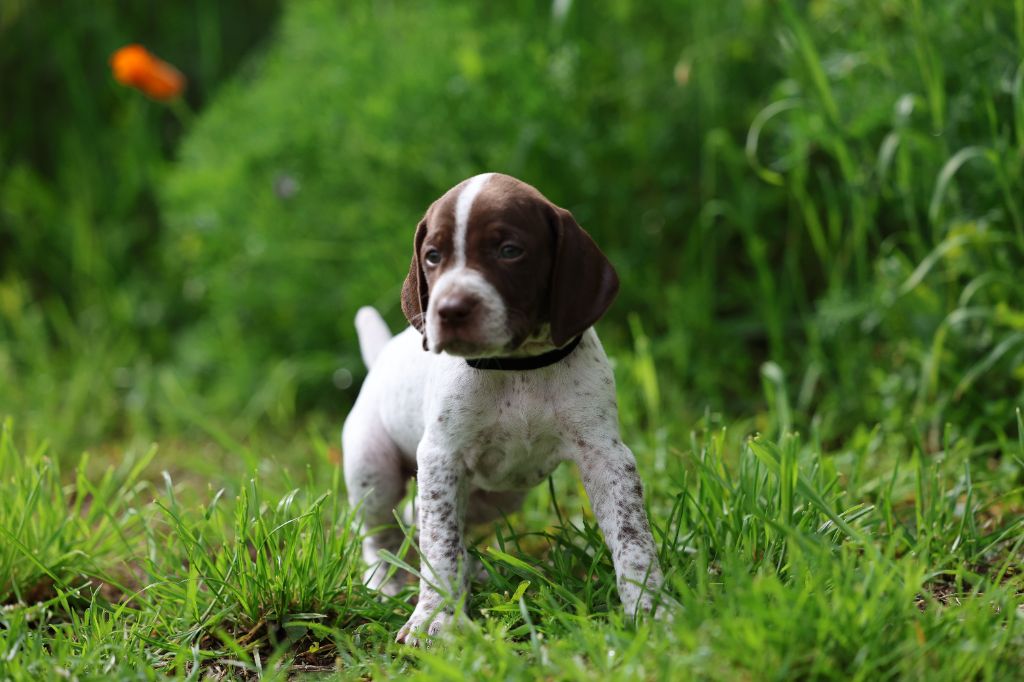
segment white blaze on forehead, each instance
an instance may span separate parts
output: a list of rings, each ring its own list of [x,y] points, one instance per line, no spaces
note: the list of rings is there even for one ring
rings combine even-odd
[[[438,341],[442,334],[443,323],[437,311],[438,302],[453,292],[463,293],[476,299],[480,305],[475,317],[476,336],[481,344],[481,355],[493,354],[510,342],[506,305],[500,294],[481,272],[466,265],[467,260],[466,247],[468,225],[473,204],[494,173],[484,173],[470,178],[460,189],[455,202],[454,263],[441,274],[431,288],[426,317],[425,333],[428,347],[435,352],[440,352]]]
[[[455,226],[454,245],[456,262],[455,267],[464,267],[466,262],[466,237],[470,212],[475,199],[494,173],[483,173],[470,178],[457,197],[455,212]]]

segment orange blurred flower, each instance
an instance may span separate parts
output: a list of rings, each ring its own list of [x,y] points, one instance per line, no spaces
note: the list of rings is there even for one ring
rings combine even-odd
[[[169,100],[181,95],[185,86],[185,77],[173,66],[157,58],[140,45],[132,44],[119,49],[111,56],[110,61],[114,77],[121,84],[136,88],[151,98],[157,100]]]

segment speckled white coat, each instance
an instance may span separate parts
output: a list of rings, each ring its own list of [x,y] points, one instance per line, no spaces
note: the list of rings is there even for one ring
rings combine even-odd
[[[435,635],[453,616],[452,603],[467,590],[465,524],[489,521],[517,508],[527,490],[543,481],[564,460],[576,461],[593,510],[613,558],[621,600],[629,613],[651,608],[651,592],[659,587],[662,580],[633,454],[620,438],[614,380],[608,360],[593,328],[586,330],[578,347],[567,357],[551,366],[525,371],[480,370],[470,367],[462,357],[424,352],[421,334],[411,327],[370,353],[371,370],[343,429],[344,467],[351,503],[360,505],[368,534],[363,545],[369,585],[393,594],[398,585],[382,582],[379,550],[399,551],[402,534],[393,524],[393,511],[404,494],[406,478],[415,473],[418,489],[416,507],[422,560],[420,598],[411,617],[397,639],[414,645],[425,635]],[[357,320],[361,338],[380,344],[388,335],[376,310],[364,309]]]

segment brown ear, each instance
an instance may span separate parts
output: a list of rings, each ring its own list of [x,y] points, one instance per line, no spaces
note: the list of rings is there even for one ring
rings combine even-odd
[[[591,238],[577,223],[569,211],[552,205],[554,212],[555,253],[550,290],[550,319],[552,342],[560,347],[590,327],[605,313],[618,292],[619,280],[612,265]]]
[[[401,296],[401,305],[403,312],[409,323],[422,333],[424,329],[424,319],[428,304],[428,291],[426,279],[420,264],[419,255],[426,232],[426,217],[418,225],[415,233],[413,254],[409,272],[403,286]]]

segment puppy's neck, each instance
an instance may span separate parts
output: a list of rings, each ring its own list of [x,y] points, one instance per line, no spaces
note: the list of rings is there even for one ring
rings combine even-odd
[[[542,355],[548,353],[557,349],[552,340],[550,324],[545,323],[540,325],[536,331],[525,339],[516,349],[503,354],[504,357],[514,357],[518,358]]]
[[[582,333],[560,348],[553,348],[544,353],[528,355],[479,358],[466,358],[467,364],[474,369],[481,370],[498,370],[520,372],[545,368],[559,363],[570,356],[583,339]]]

